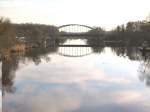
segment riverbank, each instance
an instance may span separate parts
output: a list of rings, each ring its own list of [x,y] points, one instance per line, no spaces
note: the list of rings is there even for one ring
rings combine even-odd
[[[10,48],[6,48],[0,49],[0,60],[5,59],[9,59],[9,58],[11,55],[13,53],[26,52],[27,46],[24,44],[17,44],[15,45]]]

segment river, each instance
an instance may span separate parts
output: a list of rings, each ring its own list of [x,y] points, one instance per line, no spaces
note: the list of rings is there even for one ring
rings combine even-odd
[[[97,48],[85,47],[60,47],[58,48],[38,49],[34,49],[29,52],[21,54],[13,54],[10,59],[2,61],[0,64],[1,67],[2,87],[1,91],[2,95],[2,106],[3,112],[150,112],[150,65],[149,60],[150,53],[142,53],[136,48],[102,47]],[[84,44],[86,42],[79,40],[74,41],[72,40],[66,42],[65,45],[69,42],[72,44],[80,43]]]

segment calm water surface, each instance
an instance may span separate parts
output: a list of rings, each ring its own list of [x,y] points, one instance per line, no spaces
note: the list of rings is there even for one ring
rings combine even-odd
[[[94,53],[92,48],[81,48],[58,48],[52,52],[44,52],[44,55],[36,55],[37,52],[33,52],[28,54],[21,54],[21,56],[12,56],[10,60],[4,61],[0,65],[2,69],[2,81],[3,85],[1,95],[3,92],[2,98],[2,102],[3,112],[150,112],[150,90],[149,83],[150,81],[149,66],[145,57],[143,61],[142,54],[137,52],[133,53],[132,50],[130,56],[124,55],[120,55],[110,48],[106,47],[99,53]]]

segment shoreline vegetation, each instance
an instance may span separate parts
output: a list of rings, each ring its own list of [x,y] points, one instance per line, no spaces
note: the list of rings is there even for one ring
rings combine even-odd
[[[38,47],[43,44],[43,41],[47,39],[46,38],[50,37],[52,38],[56,37],[57,28],[54,26],[43,25],[37,24],[15,24],[11,23],[11,22],[8,18],[0,17],[0,59],[8,57],[11,53],[20,52],[24,52],[29,49],[31,48]]]
[[[47,43],[50,45],[59,44],[57,43],[62,43],[66,40],[59,39],[59,33],[60,33],[57,27],[56,26],[39,24],[25,23],[27,24],[17,24],[11,23],[11,21],[7,18],[0,17],[0,61],[2,57],[2,56],[6,56],[13,52],[24,52],[28,49],[32,48],[45,47],[45,43]],[[118,26],[114,29],[110,31],[106,31],[102,28],[98,27],[86,33],[91,34],[98,34],[98,36],[93,36],[93,38],[87,38],[87,44],[92,45],[99,45],[99,44],[109,46],[113,46],[114,43],[120,46],[131,47],[129,46],[140,47],[148,47],[149,50],[150,44],[150,21],[144,21],[128,22],[127,24]]]

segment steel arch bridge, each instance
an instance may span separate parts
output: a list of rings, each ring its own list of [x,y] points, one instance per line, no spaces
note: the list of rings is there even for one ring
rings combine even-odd
[[[94,28],[86,25],[76,24],[66,24],[68,25],[63,25],[58,27],[58,29],[60,33],[61,36],[87,36],[89,31],[94,30]]]
[[[95,28],[85,25],[77,24],[66,24],[68,25],[63,25],[58,27],[59,29],[65,27],[70,26],[74,26],[85,27],[91,29],[91,30]]]

